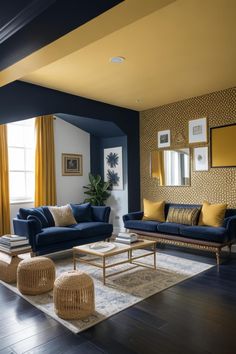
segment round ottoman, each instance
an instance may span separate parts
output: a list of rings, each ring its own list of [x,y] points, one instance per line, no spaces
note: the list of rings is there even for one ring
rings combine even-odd
[[[12,257],[10,255],[4,254],[0,252],[0,280],[1,280],[7,283],[16,283],[17,275],[17,270],[18,264],[23,260],[16,256]]]
[[[17,271],[17,286],[19,290],[22,294],[35,295],[41,294],[52,290],[55,279],[55,267],[53,262],[51,259],[44,257],[36,257],[33,258],[22,260],[19,264]]]
[[[60,318],[67,319],[83,319],[87,317],[93,313],[95,309],[94,286],[92,278],[84,272],[75,270],[75,271],[66,272],[57,278],[54,284],[54,289],[53,293],[54,301],[54,308],[55,312]]]

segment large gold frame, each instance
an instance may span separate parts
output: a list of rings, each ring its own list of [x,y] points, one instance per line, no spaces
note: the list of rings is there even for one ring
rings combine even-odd
[[[227,125],[211,128],[211,167],[215,168],[226,167],[236,167],[236,146],[235,142],[236,136],[236,124],[230,124],[232,125]]]

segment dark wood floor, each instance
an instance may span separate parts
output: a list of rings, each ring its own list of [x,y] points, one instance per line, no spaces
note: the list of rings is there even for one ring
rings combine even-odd
[[[235,256],[221,264],[219,271],[214,267],[207,271],[155,295],[95,326],[79,335],[74,334],[12,292],[0,284],[0,354],[19,353],[71,354],[76,353],[112,353],[117,354],[136,353],[153,354],[236,354],[236,261]],[[179,252],[175,254],[190,258],[206,260],[206,258],[189,253]],[[207,258],[208,262],[213,262],[212,258]]]

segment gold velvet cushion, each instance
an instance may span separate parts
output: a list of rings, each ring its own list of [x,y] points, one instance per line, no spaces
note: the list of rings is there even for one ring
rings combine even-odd
[[[180,208],[170,207],[168,213],[166,222],[172,222],[187,225],[197,225],[198,218],[200,210],[200,208]]]
[[[164,222],[165,220],[165,215],[164,211],[165,205],[165,201],[155,202],[145,199],[143,199],[144,211],[143,221],[144,220],[150,220]]]
[[[207,226],[218,227],[222,226],[225,214],[227,208],[227,204],[210,204],[209,202],[205,201],[204,200],[203,205],[200,214],[199,221],[198,225]]]
[[[76,221],[73,215],[72,209],[71,208],[69,204],[67,204],[67,205],[59,207],[54,206],[50,206],[49,209],[53,217],[55,224],[55,226],[60,226],[58,227],[73,225],[71,224],[76,224]]]

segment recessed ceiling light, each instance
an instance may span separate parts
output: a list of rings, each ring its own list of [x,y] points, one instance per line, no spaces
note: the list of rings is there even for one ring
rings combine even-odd
[[[121,63],[125,61],[125,58],[121,56],[117,56],[115,57],[111,57],[110,60],[111,63]]]

